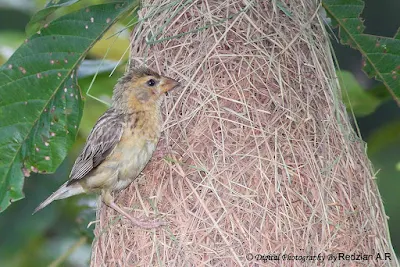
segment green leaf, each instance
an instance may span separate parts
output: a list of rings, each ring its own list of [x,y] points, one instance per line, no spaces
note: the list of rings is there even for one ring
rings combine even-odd
[[[394,37],[396,39],[400,40],[400,29],[399,27]]]
[[[65,157],[68,150],[74,142],[81,117],[83,105],[81,92],[76,80],[75,69],[95,42],[123,15],[130,11],[136,6],[136,2],[132,0],[89,7],[56,19],[38,33],[26,40],[0,69],[0,211],[5,210],[11,202],[23,198],[22,188],[23,184],[23,175],[28,176],[30,171],[49,172],[54,172]]]
[[[360,117],[368,115],[374,112],[379,105],[380,105],[382,101],[372,95],[364,89],[362,87],[358,82],[352,73],[347,71],[337,71],[338,76],[340,85],[341,85],[343,102],[348,110],[352,110],[356,116],[356,117]]]
[[[58,8],[68,6],[80,1],[81,0],[50,0],[45,6],[45,8],[39,11],[35,14],[33,16],[29,22],[26,27],[26,32],[28,36],[32,35],[33,34],[39,30],[45,23],[46,19],[58,9]]]
[[[339,26],[339,36],[342,44],[346,44],[361,52],[364,59],[363,69],[369,77],[373,77],[379,81],[383,82],[398,104],[400,104],[400,35],[397,33],[394,38],[376,36],[363,33],[365,27],[360,17],[360,15],[364,7],[364,2],[360,0],[324,0],[322,4],[328,14],[332,19],[332,26]]]

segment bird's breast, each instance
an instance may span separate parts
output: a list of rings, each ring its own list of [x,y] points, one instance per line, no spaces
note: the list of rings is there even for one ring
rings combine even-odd
[[[120,190],[126,188],[140,173],[144,168],[149,161],[156,147],[156,143],[148,141],[143,142],[141,146],[128,146],[119,151],[115,152],[120,152],[121,158],[118,170],[118,180],[114,187],[114,190]]]
[[[114,190],[120,190],[126,187],[139,175],[151,158],[156,148],[160,133],[158,126],[151,127],[153,126],[148,125],[149,121],[147,121],[147,124],[136,124],[136,127],[126,127],[120,142],[119,144],[113,153],[114,157],[118,158],[119,163],[118,172],[118,181],[114,186]]]

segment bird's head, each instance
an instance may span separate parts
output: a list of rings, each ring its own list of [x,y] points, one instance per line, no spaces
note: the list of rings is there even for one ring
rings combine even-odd
[[[113,101],[113,106],[120,106],[125,104],[123,103],[129,103],[129,106],[134,106],[138,108],[160,103],[160,101],[165,93],[178,86],[179,86],[179,82],[171,78],[159,75],[159,74],[147,68],[140,67],[142,68],[135,68],[130,70],[122,77],[114,88]]]

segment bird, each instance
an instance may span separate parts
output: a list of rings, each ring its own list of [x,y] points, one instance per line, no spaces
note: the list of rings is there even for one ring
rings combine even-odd
[[[112,103],[110,107],[97,121],[92,129],[80,154],[77,158],[70,173],[68,181],[46,199],[34,210],[33,214],[42,209],[54,201],[85,193],[98,193],[105,204],[127,218],[135,225],[146,229],[155,228],[166,224],[162,221],[139,220],[131,215],[114,202],[113,194],[128,187],[139,175],[150,160],[159,140],[161,132],[162,119],[160,107],[164,96],[167,92],[181,85],[178,81],[160,74],[146,67],[130,68],[118,81],[113,90]]]

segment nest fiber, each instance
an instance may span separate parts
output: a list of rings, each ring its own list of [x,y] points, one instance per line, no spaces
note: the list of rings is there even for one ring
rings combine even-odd
[[[162,106],[164,120],[163,131],[157,152],[141,177],[127,189],[117,194],[117,202],[137,217],[154,217],[167,221],[169,225],[152,230],[144,230],[134,226],[109,208],[103,207],[99,210],[91,266],[321,266],[357,264],[376,266],[395,264],[395,257],[390,244],[385,216],[369,162],[365,154],[363,143],[353,131],[343,106],[337,101],[340,97],[327,35],[319,15],[318,4],[311,0],[265,1],[205,0],[179,1],[145,0],[139,13],[139,20],[132,34],[131,65],[138,66],[144,64],[161,73],[181,81],[183,85],[167,95]],[[327,256],[340,254],[371,254],[375,257],[368,261],[328,261]],[[302,256],[325,255],[325,259],[300,258],[288,260],[283,255]],[[393,262],[377,260],[375,255],[391,252]],[[267,259],[268,256],[281,258]]]

